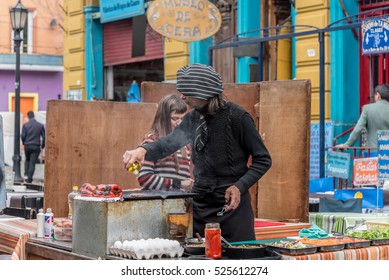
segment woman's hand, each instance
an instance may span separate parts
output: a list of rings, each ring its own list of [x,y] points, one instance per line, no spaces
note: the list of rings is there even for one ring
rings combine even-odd
[[[227,204],[226,208],[225,209],[226,212],[233,210],[234,210],[239,206],[241,197],[241,193],[239,189],[234,185],[233,185],[228,188],[227,189],[225,195],[225,200]]]
[[[181,180],[181,184],[180,189],[182,191],[188,192],[191,191],[191,190],[193,186],[194,180],[192,179],[187,179],[185,180]]]
[[[126,170],[136,161],[141,165],[143,164],[146,153],[147,152],[146,149],[142,148],[143,147],[139,147],[133,150],[127,150],[123,155],[123,161],[124,167]]]

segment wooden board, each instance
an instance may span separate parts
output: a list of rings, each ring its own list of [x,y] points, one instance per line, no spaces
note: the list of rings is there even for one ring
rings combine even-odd
[[[248,83],[246,84],[223,84],[224,93],[228,100],[237,104],[241,106],[247,110],[254,119],[256,119],[256,115],[254,105],[259,102],[259,83]],[[175,93],[173,94],[181,95],[176,89],[176,83],[146,82],[141,83],[141,98],[142,102],[155,103],[159,103],[160,99],[166,95]]]
[[[126,189],[139,187],[135,177],[123,169],[122,156],[126,149],[132,149],[138,145],[149,130],[159,101],[164,95],[172,93],[180,94],[175,89],[175,84],[165,83],[145,82],[141,84],[143,103],[138,103],[52,100],[48,102],[45,178],[45,208],[51,207],[56,216],[66,216],[68,211],[67,196],[73,186],[88,182],[93,184],[108,183],[117,183]],[[308,220],[309,198],[308,193],[310,106],[310,83],[306,81],[276,81],[269,82],[242,84],[225,84],[224,87],[227,98],[245,108],[251,115],[256,123],[273,159],[273,166],[260,181],[260,193],[257,184],[250,189],[255,217],[279,220],[290,219]],[[255,106],[259,101],[261,95],[261,106]]]
[[[136,148],[149,130],[158,105],[154,103],[129,103],[119,102],[50,100],[47,107],[45,181],[44,198],[44,208],[52,207],[55,216],[67,216],[68,212],[67,196],[73,185],[80,185],[87,182],[92,184],[109,183],[115,183],[126,189],[139,187],[135,176],[125,170],[122,161],[122,156],[125,150]]]
[[[260,133],[272,157],[272,167],[260,181],[258,200],[258,217],[277,220],[292,219],[298,219],[303,222],[308,222],[309,202],[309,159],[311,96],[311,90],[310,81],[302,80],[300,81],[284,81],[262,82],[260,88],[261,101],[259,111]]]

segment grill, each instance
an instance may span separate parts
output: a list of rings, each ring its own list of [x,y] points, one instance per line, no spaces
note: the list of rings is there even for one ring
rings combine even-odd
[[[92,201],[75,198],[74,202],[73,225],[73,233],[72,248],[73,252],[97,258],[99,257],[104,258],[109,254],[109,248],[117,241],[156,238],[163,238],[170,239],[166,219],[167,213],[181,213],[186,212],[191,214],[190,225],[187,233],[187,237],[192,237],[193,232],[192,205],[192,198],[195,194],[191,193],[160,191],[123,191],[123,201],[112,202],[102,201]]]

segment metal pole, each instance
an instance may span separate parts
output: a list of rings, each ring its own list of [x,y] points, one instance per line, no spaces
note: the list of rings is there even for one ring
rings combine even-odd
[[[14,48],[16,55],[16,61],[15,84],[15,113],[14,136],[14,147],[13,166],[13,170],[15,173],[14,181],[18,183],[23,182],[23,178],[21,176],[21,172],[20,167],[21,169],[20,142],[20,46],[22,40],[20,36],[20,31],[16,30],[14,34]]]
[[[258,45],[258,61],[257,78],[257,82],[259,82],[263,81],[263,47],[262,42],[259,42]]]
[[[208,64],[209,66],[213,66],[213,51],[212,47],[209,47],[208,50]]]
[[[373,85],[373,75],[372,77],[373,71],[373,65],[372,56],[370,53],[369,58],[369,64],[370,62],[369,69],[369,103],[373,103],[374,102]]]
[[[320,167],[320,178],[325,178],[325,168],[324,164],[325,150],[325,38],[325,34],[322,30],[319,33],[320,56],[320,99],[319,97],[320,103],[320,121],[319,125],[320,131],[320,149],[319,153]]]

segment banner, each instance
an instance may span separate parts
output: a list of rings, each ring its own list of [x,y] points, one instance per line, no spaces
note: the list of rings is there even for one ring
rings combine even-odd
[[[383,185],[385,180],[389,180],[389,130],[378,130],[377,132],[378,156],[378,176],[380,183],[380,185]]]
[[[329,151],[327,157],[327,176],[332,177],[345,179],[349,179],[351,169],[350,171],[351,166],[350,163],[351,155],[348,153],[337,152]]]
[[[362,208],[383,208],[383,189],[381,188],[373,188],[375,187],[370,188],[364,187],[365,188],[347,189],[335,189],[334,193],[334,197],[335,199],[346,200],[360,198],[362,198]]]
[[[362,39],[362,54],[364,55],[385,53],[389,52],[389,24],[388,17],[383,17],[381,18],[367,19],[362,21],[361,27]]]
[[[100,6],[101,20],[100,18],[101,23],[111,22],[144,14],[144,0],[100,0]]]
[[[320,177],[320,154],[319,156],[320,150],[320,132],[319,128],[320,126],[319,122],[311,122],[310,137],[310,179],[315,179]],[[330,120],[325,123],[325,144],[324,142],[325,147],[332,147],[333,133],[333,124]]]
[[[309,184],[309,193],[315,193],[322,192],[333,191],[334,189],[334,179],[332,178],[320,178],[316,179],[310,179]]]
[[[217,7],[212,3],[206,0],[195,0],[197,1],[179,0],[170,1],[164,0],[154,0],[147,10],[147,18],[150,25],[155,31],[166,37],[183,42],[192,42],[201,40],[209,37],[215,34],[220,29],[222,21],[221,15]]]
[[[354,186],[378,186],[378,158],[376,157],[371,157],[369,158],[358,158],[354,159],[353,178],[353,182]]]

